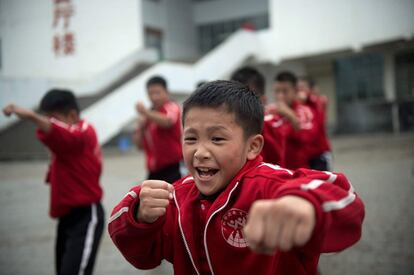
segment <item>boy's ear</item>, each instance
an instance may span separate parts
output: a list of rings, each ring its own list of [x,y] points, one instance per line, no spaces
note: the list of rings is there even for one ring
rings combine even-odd
[[[260,153],[263,147],[264,143],[264,139],[262,135],[258,134],[249,138],[248,143],[248,147],[247,158],[248,160],[252,160],[256,158]]]

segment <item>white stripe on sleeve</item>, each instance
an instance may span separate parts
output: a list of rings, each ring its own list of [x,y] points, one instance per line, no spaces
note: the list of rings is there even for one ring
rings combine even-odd
[[[329,177],[326,181],[330,183],[332,183],[337,179],[337,175],[328,171],[324,171],[325,174],[329,175]]]
[[[301,187],[301,189],[307,191],[305,190],[310,190],[318,188],[318,187],[324,183],[326,182],[322,180],[313,180],[306,184],[302,184]]]
[[[355,200],[356,196],[355,192],[354,194],[354,189],[351,183],[349,182],[350,187],[348,191],[348,195],[345,197],[339,200],[327,201],[322,204],[322,208],[324,212],[329,212],[335,210],[339,210],[344,208],[350,204]],[[334,182],[337,177],[335,174],[329,172],[325,172],[330,175],[329,179],[325,181],[321,180],[313,180],[306,184],[301,184],[301,189],[305,191],[315,189],[325,183],[330,183]]]
[[[137,199],[137,195],[135,191],[129,191],[124,197],[124,198],[128,196],[128,195],[135,199],[136,197]]]
[[[322,209],[323,207],[324,212],[329,212],[335,210],[339,210],[344,208],[350,204],[355,200],[356,196],[354,193],[349,192],[347,196],[340,200],[336,201],[329,201],[322,204]]]
[[[70,125],[63,122],[52,117],[51,119],[50,117],[50,122],[60,127],[69,131],[70,131],[71,126]]]
[[[293,172],[292,171],[285,168],[280,167],[280,166],[268,163],[262,162],[264,163],[261,163],[258,167],[266,166],[272,169],[277,170],[284,171],[290,174],[291,175],[293,175]]]
[[[129,208],[130,207],[123,207],[111,216],[108,222],[109,223],[113,222],[115,220],[120,217],[123,213],[128,212]]]

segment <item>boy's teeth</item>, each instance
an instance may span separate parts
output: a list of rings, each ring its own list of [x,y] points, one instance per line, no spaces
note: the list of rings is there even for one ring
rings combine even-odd
[[[214,175],[217,171],[216,169],[204,168],[197,168],[198,171],[201,176],[210,176]]]

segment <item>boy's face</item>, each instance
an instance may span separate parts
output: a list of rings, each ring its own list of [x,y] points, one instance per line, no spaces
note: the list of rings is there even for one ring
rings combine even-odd
[[[192,107],[187,113],[184,120],[183,149],[183,154],[186,165],[194,179],[197,187],[200,192],[205,195],[212,195],[225,188],[244,165],[248,159],[254,159],[260,152],[262,144],[262,136],[258,135],[245,139],[243,130],[240,125],[236,123],[234,114],[228,112],[223,108],[216,108]]]
[[[309,92],[311,90],[310,87],[309,83],[305,80],[302,80],[302,79],[298,81],[297,86],[298,91],[302,91]]]
[[[276,81],[273,85],[273,90],[275,95],[276,101],[282,101],[288,105],[290,106],[292,104],[296,97],[296,88],[291,82],[285,81]]]
[[[147,89],[148,95],[152,103],[154,108],[157,109],[163,105],[163,104],[169,100],[169,96],[167,91],[162,85],[158,84],[151,84]]]

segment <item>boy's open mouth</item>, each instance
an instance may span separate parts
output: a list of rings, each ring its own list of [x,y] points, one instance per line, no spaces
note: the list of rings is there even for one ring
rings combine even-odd
[[[219,169],[208,168],[200,167],[199,167],[195,169],[200,177],[201,178],[205,178],[214,176],[219,170]]]

